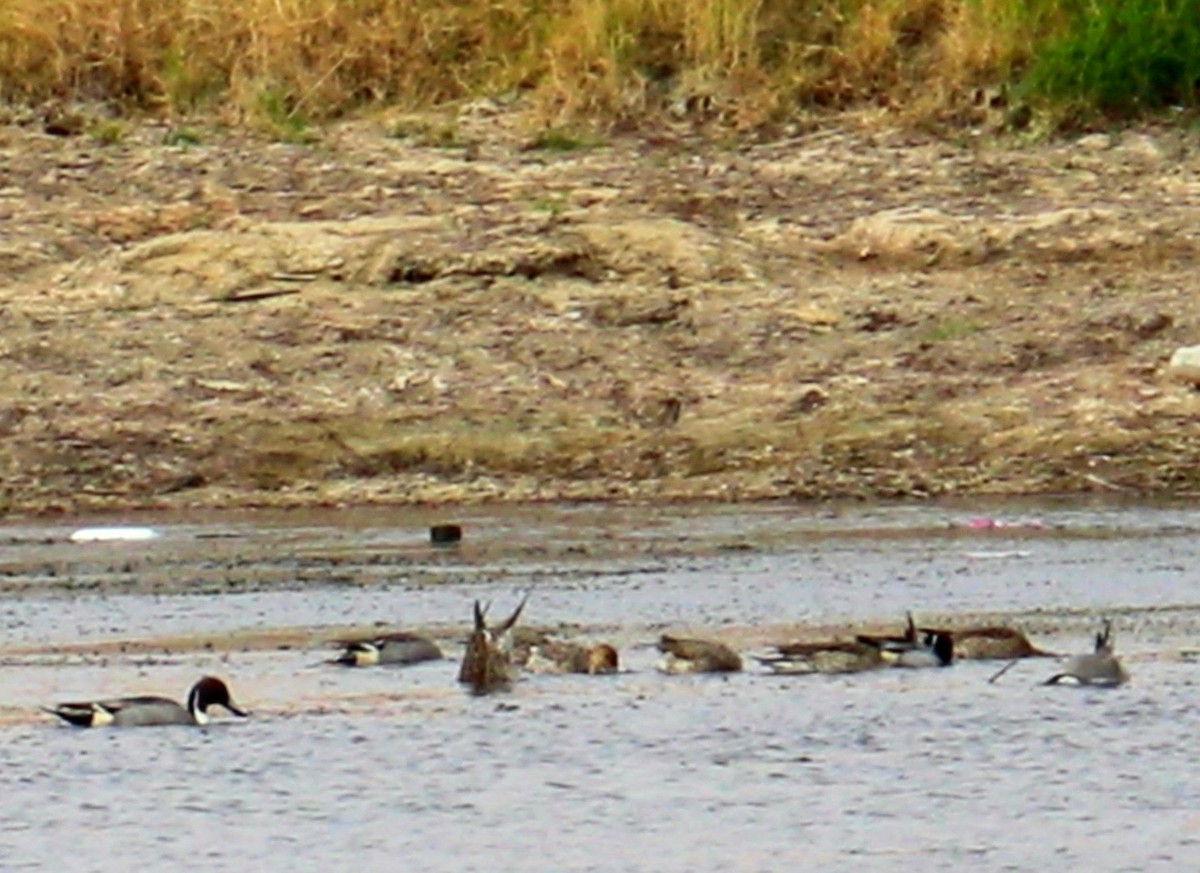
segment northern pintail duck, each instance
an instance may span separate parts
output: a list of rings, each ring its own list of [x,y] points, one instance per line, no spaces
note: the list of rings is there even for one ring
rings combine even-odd
[[[1003,626],[978,626],[950,630],[924,627],[918,629],[921,634],[947,633],[953,638],[954,658],[975,660],[998,659],[1008,660],[1030,657],[1052,657],[1053,655],[1036,647],[1020,629]]]
[[[549,642],[532,646],[524,666],[529,672],[547,674],[561,674],[572,673],[598,675],[616,673],[619,668],[619,656],[617,650],[611,644],[603,643],[587,646],[578,643],[562,642]]]
[[[939,667],[951,666],[955,657],[955,646],[953,637],[949,633],[935,632],[923,637],[921,642],[913,646],[882,650],[883,659],[893,667],[910,668]]]
[[[398,632],[379,636],[368,640],[350,640],[338,642],[345,648],[333,662],[346,666],[409,665],[444,658],[443,652],[431,639],[409,632]]]
[[[209,722],[208,707],[219,705],[237,717],[244,717],[249,714],[233,703],[227,684],[218,678],[207,675],[194,684],[188,696],[186,708],[172,699],[156,696],[135,696],[96,701],[61,703],[52,708],[42,707],[45,711],[57,716],[71,724],[79,727],[176,725],[180,724],[203,725]]]
[[[886,635],[858,634],[855,639],[858,643],[868,645],[880,650],[885,649],[895,650],[900,648],[918,646],[919,642],[917,629],[911,611],[906,613],[906,623],[904,632],[900,635]]]
[[[787,675],[856,673],[884,666],[885,662],[880,648],[857,641],[838,641],[803,643],[799,642],[784,644],[776,647],[778,653],[756,658],[775,673]]]
[[[508,688],[515,677],[512,661],[513,629],[527,601],[527,595],[518,605],[508,619],[496,626],[489,627],[486,622],[486,608],[475,600],[474,609],[474,628],[468,639],[458,677],[459,682],[471,686],[472,691],[478,695]]]
[[[1111,687],[1122,685],[1129,680],[1129,675],[1114,652],[1111,636],[1111,621],[1105,620],[1101,631],[1096,634],[1093,653],[1073,656],[1065,663],[1062,670],[1049,678],[1044,685],[1066,684]]]
[[[741,656],[730,647],[720,642],[690,638],[684,638],[663,634],[659,640],[658,647],[665,655],[658,665],[660,671],[669,674],[727,672],[741,671],[743,667]]]
[[[909,668],[950,666],[954,658],[954,639],[948,632],[936,631],[918,637],[910,615],[908,629],[903,637],[885,637],[866,635],[859,635],[855,642],[878,649],[882,660],[891,666]]]
[[[513,627],[513,644],[510,660],[512,664],[524,667],[527,663],[534,649],[540,647],[544,647],[554,642],[556,638],[551,630],[543,627],[523,626]]]

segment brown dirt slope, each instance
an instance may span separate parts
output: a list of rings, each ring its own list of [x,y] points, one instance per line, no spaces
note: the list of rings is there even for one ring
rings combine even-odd
[[[34,124],[0,127],[0,312],[0,461],[8,510],[550,498],[648,499],[1074,491],[1195,491],[1200,477],[1200,394],[1162,375],[1173,349],[1196,342],[1199,157],[1187,134],[1156,128],[1047,144],[958,143],[837,123],[768,143],[722,144],[672,131],[568,152],[533,149],[509,121],[483,105],[464,114],[449,149],[387,137],[380,123],[344,123],[310,146],[267,142],[229,131],[204,130],[193,147],[163,145],[165,128],[146,122],[107,146],[88,136],[53,137]]]

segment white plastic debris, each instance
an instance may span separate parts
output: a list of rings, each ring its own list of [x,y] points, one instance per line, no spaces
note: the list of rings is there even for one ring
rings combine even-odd
[[[1200,346],[1178,347],[1173,353],[1167,366],[1166,371],[1171,378],[1196,385],[1200,385]]]
[[[82,528],[70,534],[69,539],[73,542],[105,542],[128,541],[142,541],[154,539],[161,536],[160,532],[150,527],[114,526],[112,527],[98,527]]]

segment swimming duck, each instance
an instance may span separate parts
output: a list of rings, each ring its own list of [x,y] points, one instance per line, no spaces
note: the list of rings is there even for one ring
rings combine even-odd
[[[666,655],[658,665],[660,671],[669,674],[724,672],[734,672],[741,671],[743,666],[741,656],[730,647],[720,642],[690,638],[684,638],[663,634],[657,646]]]
[[[444,657],[440,648],[428,638],[409,632],[398,632],[379,636],[369,640],[352,640],[339,642],[345,648],[338,657],[331,662],[346,666],[405,665],[440,659]]]
[[[486,620],[487,607],[482,606],[477,599],[474,604],[474,628],[468,639],[458,677],[459,682],[470,686],[474,694],[484,694],[508,688],[515,677],[511,660],[513,645],[513,629],[527,601],[527,595],[519,604],[507,620],[493,627],[488,627]]]
[[[1115,687],[1123,684],[1129,680],[1129,675],[1114,652],[1111,636],[1111,621],[1105,619],[1101,631],[1096,634],[1093,653],[1074,656],[1067,660],[1060,672],[1050,677],[1044,685],[1069,684],[1108,687]]]
[[[893,667],[910,668],[939,667],[951,666],[955,656],[954,640],[951,635],[942,631],[923,636],[922,642],[910,647],[880,650],[885,660]]]
[[[576,643],[562,642],[549,642],[533,646],[524,665],[529,672],[545,674],[560,674],[571,673],[597,675],[616,673],[619,668],[619,655],[614,647],[605,643],[587,646]]]
[[[910,641],[907,634],[902,638],[859,635],[855,640],[860,644],[877,648],[883,661],[891,666],[910,668],[950,666],[954,658],[954,638],[948,633],[939,631],[924,635],[919,641]]]
[[[174,700],[157,696],[135,696],[97,701],[62,703],[52,708],[43,707],[44,711],[53,714],[78,727],[129,726],[150,726],[183,724],[204,725],[210,720],[207,711],[210,706],[219,705],[237,717],[245,717],[249,714],[234,704],[227,685],[219,678],[207,676],[196,682],[189,692],[186,708]]]
[[[951,630],[921,627],[917,629],[921,634],[930,635],[937,633],[946,633],[952,637],[955,659],[999,659],[1008,660],[1030,657],[1052,657],[1053,655],[1034,646],[1021,630],[1005,626],[978,626]]]
[[[809,643],[788,643],[777,647],[777,654],[756,658],[776,674],[791,675],[820,673],[825,674],[839,674],[860,672],[884,666],[885,662],[880,648],[857,641],[829,641]]]

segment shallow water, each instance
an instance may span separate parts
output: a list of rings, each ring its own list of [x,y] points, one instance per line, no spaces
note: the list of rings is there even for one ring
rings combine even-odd
[[[627,671],[615,677],[529,677],[504,697],[472,698],[455,688],[453,659],[408,669],[339,670],[319,663],[326,653],[296,651],[32,660],[4,667],[0,684],[14,717],[0,731],[0,785],[9,811],[0,827],[2,869],[126,870],[133,864],[307,871],[412,869],[612,871],[961,869],[1180,870],[1200,859],[1200,783],[1190,759],[1198,667],[1174,655],[1191,647],[1200,607],[1192,582],[1200,529],[1188,508],[1038,505],[991,507],[990,515],[1040,518],[1043,529],[981,532],[951,528],[983,512],[977,507],[876,507],[826,512],[784,507],[711,507],[655,516],[593,507],[470,516],[468,536],[482,541],[478,552],[432,553],[424,543],[421,515],[308,518],[290,527],[286,516],[161,520],[164,537],[152,544],[65,549],[60,538],[78,525],[8,528],[11,595],[0,602],[2,633],[15,644],[374,620],[454,626],[475,597],[489,597],[502,610],[529,589],[531,622],[579,621],[622,637]],[[991,611],[1014,615],[1063,651],[1084,649],[1097,612],[1113,613],[1134,682],[1114,691],[1038,687],[1055,662],[1025,660],[990,685],[997,663],[965,661],[945,670],[885,671],[850,677],[663,677],[652,671],[654,630],[663,623],[712,630],[770,624],[897,618],[908,608],[945,614]],[[96,576],[125,562],[199,579],[233,542],[246,554],[262,555],[268,578],[303,555],[339,553],[339,572],[386,568],[366,585],[296,578],[242,594],[65,596],[30,585],[22,567]],[[38,702],[150,690],[181,696],[202,671],[223,674],[255,716],[206,728],[80,731],[58,726],[32,711]],[[637,547],[570,555],[488,549],[487,538],[589,545],[589,530]],[[404,562],[370,563],[389,549]],[[239,538],[196,541],[219,530]]]

